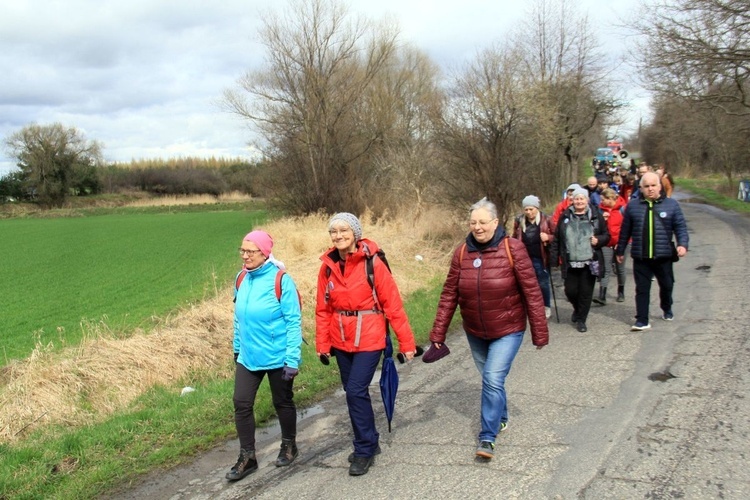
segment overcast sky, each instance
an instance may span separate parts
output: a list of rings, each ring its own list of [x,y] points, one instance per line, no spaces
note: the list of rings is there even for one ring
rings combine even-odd
[[[263,52],[256,39],[261,13],[270,9],[281,10],[287,4],[282,0],[4,0],[0,26],[0,137],[4,138],[30,123],[47,124],[58,122],[80,129],[87,138],[103,142],[105,158],[110,161],[185,156],[248,156],[252,153],[247,143],[253,138],[245,123],[215,105],[224,89],[231,87],[244,72],[263,64]],[[456,68],[511,29],[523,17],[526,0],[350,0],[351,10],[377,20],[387,14],[396,19],[402,29],[402,39],[425,51],[445,69]],[[603,40],[613,52],[623,48],[623,39],[613,38],[615,20],[628,13],[623,10],[637,1],[578,0],[578,9],[603,31]],[[0,148],[0,176],[15,167],[4,148]],[[647,100],[643,93],[628,96],[643,109]]]

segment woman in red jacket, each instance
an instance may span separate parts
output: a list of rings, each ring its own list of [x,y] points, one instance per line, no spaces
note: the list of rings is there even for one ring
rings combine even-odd
[[[332,354],[337,360],[354,434],[354,453],[348,458],[351,464],[349,474],[355,476],[366,474],[380,450],[379,439],[369,392],[369,387],[386,344],[386,318],[397,335],[400,350],[408,360],[412,360],[416,349],[413,334],[396,284],[385,264],[377,256],[378,244],[362,237],[362,227],[357,217],[349,213],[338,213],[331,218],[328,227],[333,246],[321,256],[322,264],[318,276],[316,314],[316,352],[325,363]],[[373,284],[368,281],[366,259],[373,259]]]
[[[507,427],[508,416],[507,401],[504,383],[514,358],[521,345],[528,318],[531,328],[532,342],[539,350],[548,343],[548,328],[542,296],[533,265],[524,245],[521,241],[507,237],[503,228],[499,226],[496,206],[485,198],[473,205],[470,214],[470,232],[464,243],[455,250],[439,301],[436,317],[430,335],[431,349],[441,349],[457,306],[460,306],[463,325],[475,364],[482,377],[481,411],[481,428],[476,456],[489,459],[494,456],[495,440],[498,433]]]
[[[613,189],[604,189],[601,194],[601,198],[600,208],[605,218],[610,236],[609,243],[601,249],[604,257],[604,273],[600,282],[600,289],[598,298],[593,298],[594,302],[602,305],[606,305],[606,299],[608,283],[613,270],[617,277],[618,286],[617,295],[617,302],[624,302],[625,270],[625,262],[619,264],[615,256],[615,251],[619,238],[620,229],[622,224],[624,208],[627,204]]]

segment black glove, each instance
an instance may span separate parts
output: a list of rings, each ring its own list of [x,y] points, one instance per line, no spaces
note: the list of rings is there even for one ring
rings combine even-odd
[[[298,369],[293,368],[286,366],[284,366],[282,372],[282,380],[286,381],[290,381],[294,379],[294,378],[298,373]]]
[[[239,353],[240,352],[234,352],[233,358],[234,356],[234,362],[236,363],[238,359]]]

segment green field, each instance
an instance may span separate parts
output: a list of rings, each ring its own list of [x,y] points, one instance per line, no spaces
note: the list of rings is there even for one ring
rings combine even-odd
[[[0,220],[0,296],[4,297],[0,321],[0,367],[12,359],[25,358],[38,342],[74,345],[82,336],[81,320],[105,321],[113,330],[127,332],[136,327],[150,327],[152,316],[161,316],[177,307],[203,298],[230,281],[241,264],[236,251],[243,236],[254,226],[266,221],[266,212],[257,210],[209,211],[180,210],[173,207],[167,210],[127,210],[111,215],[65,218]]]

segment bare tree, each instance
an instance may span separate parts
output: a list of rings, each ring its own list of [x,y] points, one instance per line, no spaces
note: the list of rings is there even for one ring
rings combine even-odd
[[[5,145],[11,156],[15,158],[20,169],[24,187],[45,207],[61,207],[74,183],[85,183],[85,177],[95,176],[94,167],[102,163],[101,145],[96,141],[87,140],[82,133],[74,127],[66,127],[59,123],[48,125],[31,124],[5,138]]]
[[[750,115],[750,88],[747,81],[750,76],[750,0],[660,0],[643,5],[638,15],[638,22],[633,24],[633,28],[639,36],[639,53],[647,72],[646,86],[657,93],[696,101],[720,108],[727,114]]]
[[[230,110],[251,121],[265,140],[264,152],[275,169],[273,190],[277,198],[286,208],[300,212],[348,210],[361,211],[368,201],[360,196],[362,191],[376,173],[371,170],[377,156],[394,131],[393,101],[382,75],[393,67],[398,51],[398,32],[394,25],[386,22],[375,24],[361,18],[353,18],[342,5],[332,0],[294,0],[283,16],[271,14],[265,18],[260,37],[267,50],[268,66],[248,73],[239,82],[239,89],[225,91],[224,102]]]
[[[547,165],[543,172],[548,172],[551,167],[556,177],[554,192],[559,192],[561,185],[567,184],[578,177],[578,165],[583,151],[588,151],[592,145],[586,144],[593,130],[601,131],[595,135],[602,135],[605,128],[619,124],[621,119],[617,112],[625,107],[609,83],[612,69],[604,64],[605,59],[599,48],[599,43],[587,17],[578,13],[571,2],[564,0],[536,0],[530,6],[527,17],[514,36],[517,51],[521,54],[524,76],[535,95],[534,99],[543,105],[555,125],[546,131],[551,135],[546,139],[555,141],[558,160],[555,165]]]
[[[654,101],[654,119],[645,129],[642,153],[648,162],[664,164],[670,171],[685,173],[696,172],[700,173],[719,172],[725,175],[730,186],[734,184],[734,174],[744,170],[750,162],[747,134],[743,131],[742,124],[745,120],[743,116],[725,114],[720,108],[705,106],[698,102],[672,96],[662,96]]]
[[[454,80],[444,105],[443,112],[435,125],[435,142],[440,149],[441,167],[436,173],[444,188],[446,198],[456,206],[464,208],[470,202],[486,196],[498,206],[499,214],[504,223],[517,207],[520,187],[527,178],[528,154],[532,149],[534,121],[526,111],[527,101],[520,76],[522,71],[517,53],[498,46],[479,53]]]

